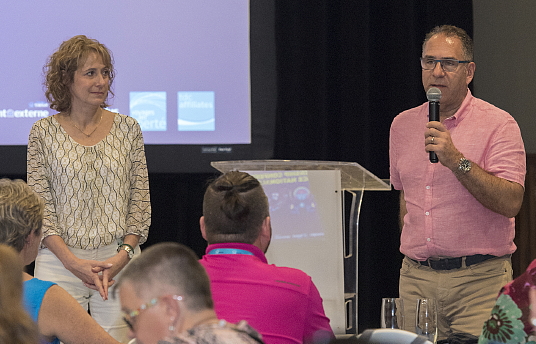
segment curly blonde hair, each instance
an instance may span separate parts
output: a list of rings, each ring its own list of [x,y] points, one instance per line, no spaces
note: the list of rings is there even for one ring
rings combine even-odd
[[[74,75],[77,69],[84,64],[87,58],[90,53],[96,53],[101,57],[104,64],[109,70],[109,88],[107,100],[101,104],[102,108],[109,106],[107,103],[108,98],[113,97],[112,86],[115,72],[113,68],[113,57],[111,52],[107,47],[96,40],[88,38],[84,35],[79,35],[71,38],[61,44],[57,51],[51,55],[43,69],[45,76],[44,85],[46,89],[45,94],[51,108],[59,112],[70,112],[72,95],[71,96],[70,87],[74,80]]]

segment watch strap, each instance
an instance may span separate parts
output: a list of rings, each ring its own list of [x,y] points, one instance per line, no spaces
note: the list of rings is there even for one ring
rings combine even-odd
[[[129,258],[129,259],[133,259],[132,258],[134,254],[134,250],[131,245],[123,243],[118,246],[117,252],[122,251],[120,250],[124,250],[126,251]]]
[[[124,243],[122,244],[121,245],[120,243],[119,248],[123,248],[121,247],[126,246],[130,248],[130,250],[134,251],[134,249],[131,245]]]

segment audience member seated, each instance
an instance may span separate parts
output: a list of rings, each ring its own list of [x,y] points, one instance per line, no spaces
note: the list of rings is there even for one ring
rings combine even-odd
[[[247,173],[233,171],[222,175],[210,184],[205,192],[203,206],[203,217],[199,220],[202,234],[209,244],[201,261],[210,278],[216,313],[219,317],[231,322],[243,319],[260,332],[266,343],[328,343],[334,336],[324,311],[321,297],[310,277],[300,270],[268,264],[265,254],[271,241],[271,229],[268,200],[259,181]]]
[[[118,280],[113,292],[118,292],[122,309],[125,314],[125,321],[130,329],[130,336],[136,338],[136,342],[147,344],[183,343],[196,344],[214,343],[219,344],[256,344],[263,343],[259,334],[243,321],[235,325],[218,319],[214,310],[208,277],[194,252],[185,246],[177,243],[158,243],[144,250],[139,257],[132,260]]]
[[[33,344],[37,343],[38,337],[36,325],[25,310],[22,303],[22,283],[21,272],[23,267],[16,251],[12,248],[6,245],[0,244],[0,311],[0,339],[0,343],[23,344]]]
[[[536,286],[536,259],[528,267],[524,273],[503,287],[500,292],[495,305],[492,310],[489,318],[484,324],[478,343],[523,343],[527,342],[536,343],[534,328],[536,324],[536,299],[534,294]]]
[[[41,342],[59,343],[59,339],[64,343],[120,343],[115,340],[98,325],[70,294],[55,284],[34,278],[20,269],[18,274],[22,273],[23,287],[23,298],[26,308],[30,315],[37,324]],[[22,264],[27,265],[35,260],[40,243],[44,204],[42,200],[21,180],[0,179],[0,243],[5,244],[15,249],[18,253]]]

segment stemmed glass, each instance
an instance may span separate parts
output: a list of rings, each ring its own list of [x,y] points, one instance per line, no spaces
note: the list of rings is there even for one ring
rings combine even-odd
[[[417,299],[416,310],[416,333],[423,336],[427,337],[432,343],[436,343],[438,330],[437,327],[437,305],[435,299],[429,298],[424,298],[422,299]]]
[[[382,298],[381,319],[381,328],[404,329],[404,306],[402,298]]]

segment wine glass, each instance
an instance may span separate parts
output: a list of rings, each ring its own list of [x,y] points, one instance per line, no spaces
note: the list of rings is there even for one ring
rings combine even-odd
[[[404,329],[404,306],[402,298],[382,298],[381,319],[381,328]]]
[[[416,310],[416,333],[423,336],[427,337],[432,343],[436,343],[438,330],[437,327],[437,305],[435,299],[429,298],[423,298],[421,299],[417,299]]]

